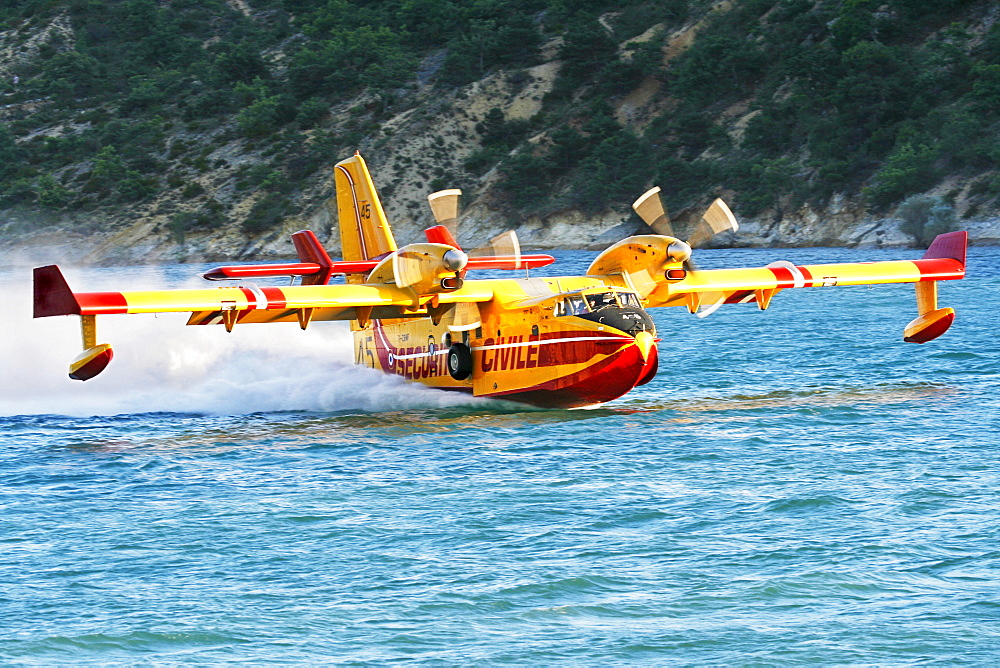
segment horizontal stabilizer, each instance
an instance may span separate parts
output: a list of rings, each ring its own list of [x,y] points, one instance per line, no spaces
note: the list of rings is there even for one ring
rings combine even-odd
[[[546,266],[554,262],[555,258],[549,255],[539,254],[535,255],[522,255],[517,257],[507,256],[470,257],[466,266],[466,270],[474,270],[497,269],[505,270],[528,269]]]
[[[284,276],[293,276],[314,277],[320,275],[324,269],[317,264],[304,262],[305,263],[284,263],[261,265],[241,265],[217,267],[202,275],[206,280],[227,280]],[[327,268],[331,274],[365,274],[369,272],[378,264],[378,260],[367,260],[365,261],[344,261],[332,262]]]

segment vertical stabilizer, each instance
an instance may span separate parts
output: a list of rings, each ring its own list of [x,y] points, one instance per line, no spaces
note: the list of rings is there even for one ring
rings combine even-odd
[[[366,164],[362,157],[357,153],[352,157],[340,162],[334,167],[334,171],[343,259],[349,261],[370,260],[386,255],[397,248]]]

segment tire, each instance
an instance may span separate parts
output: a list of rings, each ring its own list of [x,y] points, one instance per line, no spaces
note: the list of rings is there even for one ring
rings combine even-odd
[[[467,379],[471,375],[473,367],[472,354],[470,348],[465,343],[456,342],[449,347],[447,358],[447,364],[449,373],[453,379],[459,381]]]

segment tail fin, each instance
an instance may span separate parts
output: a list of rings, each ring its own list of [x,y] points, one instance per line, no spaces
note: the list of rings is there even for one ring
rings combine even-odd
[[[298,257],[302,263],[310,263],[319,265],[319,271],[313,274],[303,276],[302,285],[327,285],[333,272],[333,264],[329,256],[312,230],[303,230],[292,234],[292,238]]]
[[[349,261],[369,260],[383,256],[397,249],[387,220],[365,162],[357,152],[353,157],[339,162],[334,169],[343,259]]]

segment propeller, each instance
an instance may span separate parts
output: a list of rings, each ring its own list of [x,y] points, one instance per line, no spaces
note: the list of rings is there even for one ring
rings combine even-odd
[[[643,221],[658,234],[676,239],[668,247],[668,253],[672,261],[681,263],[687,274],[686,280],[698,283],[698,268],[691,257],[693,249],[703,245],[716,235],[726,231],[737,231],[739,227],[734,215],[726,204],[721,198],[717,198],[704,213],[686,241],[679,240],[674,233],[669,216],[659,195],[661,189],[657,186],[647,191],[632,204],[633,208]],[[692,304],[692,310],[700,318],[708,316],[720,307],[725,301],[725,293],[706,292],[697,294],[701,298]]]
[[[449,232],[454,240],[457,236],[458,200],[462,193],[461,189],[448,189],[435,192],[427,196],[435,220],[439,225],[443,225]]]
[[[509,230],[493,237],[486,243],[468,252],[470,258],[488,258],[511,261],[514,269],[521,269],[521,256],[520,245],[516,234],[513,230]]]
[[[429,234],[427,238],[433,238],[435,242],[448,244],[460,249],[457,239],[458,217],[458,200],[462,193],[461,189],[449,189],[432,193],[427,197],[436,222],[447,231],[447,235],[442,234],[439,227],[436,233]],[[522,263],[520,245],[515,232],[511,230],[497,235],[484,244],[467,252],[468,258],[473,259],[502,261],[507,265],[513,265],[513,269],[521,269]],[[472,262],[482,268],[489,268],[486,262]]]

